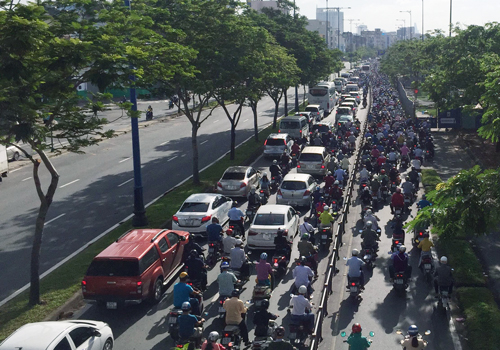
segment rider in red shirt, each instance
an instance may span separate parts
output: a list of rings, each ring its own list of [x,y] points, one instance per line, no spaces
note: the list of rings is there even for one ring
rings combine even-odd
[[[392,195],[391,199],[391,203],[390,205],[391,209],[391,213],[395,214],[394,213],[394,209],[397,208],[403,208],[404,206],[404,197],[402,193],[401,192],[401,188],[397,187],[396,192]]]

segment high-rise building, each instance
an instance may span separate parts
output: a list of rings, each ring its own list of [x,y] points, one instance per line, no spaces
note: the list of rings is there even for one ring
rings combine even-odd
[[[363,31],[367,31],[368,30],[368,26],[363,24],[361,24],[357,26],[357,34],[360,35],[361,35],[362,30]]]
[[[328,21],[330,26],[335,30],[338,28],[340,28],[340,34],[344,32],[344,13],[342,12],[338,13],[336,9],[332,8],[328,8],[328,11],[327,10],[326,8],[316,8],[316,18],[317,20],[326,21],[327,15],[326,17],[327,11],[328,13]],[[340,21],[340,27],[339,26],[339,19]]]

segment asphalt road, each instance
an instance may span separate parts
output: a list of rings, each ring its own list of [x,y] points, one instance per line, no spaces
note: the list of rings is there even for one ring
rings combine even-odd
[[[100,234],[132,213],[133,209],[133,182],[131,138],[129,133],[106,141],[85,150],[85,154],[64,154],[51,159],[61,176],[54,200],[47,217],[42,248],[40,273],[46,271]],[[0,285],[0,300],[4,299],[29,282],[29,264],[34,226],[39,204],[33,182],[31,165],[15,169],[0,185],[2,196],[0,204],[0,280],[10,282]],[[191,175],[191,125],[185,116],[154,123],[148,122],[149,126],[140,129],[142,171],[145,203],[149,202]],[[230,136],[230,123],[221,109],[216,109],[211,117],[204,122],[199,131],[200,169],[209,164],[229,150]],[[237,131],[237,145],[253,135],[253,116],[250,108],[244,107]],[[274,104],[270,98],[264,98],[259,104],[259,125],[263,127],[272,121]],[[117,130],[128,127],[130,120],[121,117],[110,126]],[[43,188],[48,187],[49,175],[45,168],[41,166],[40,175]],[[155,115],[163,114],[166,107],[166,102],[154,103]],[[110,121],[122,111],[113,109],[105,115]],[[293,107],[294,88],[288,90],[289,109]],[[138,107],[146,109],[148,103],[144,103]],[[230,112],[236,107],[229,106]]]

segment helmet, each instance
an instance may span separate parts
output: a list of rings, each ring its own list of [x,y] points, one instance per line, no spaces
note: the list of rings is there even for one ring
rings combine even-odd
[[[440,259],[440,262],[443,264],[447,264],[448,260],[446,256],[442,256]]]
[[[268,255],[266,255],[268,254],[264,252],[260,255],[260,259],[263,260],[267,260]]]
[[[251,193],[255,193],[256,189],[255,186],[252,186],[250,190]]]
[[[327,176],[331,176],[332,174],[331,170],[330,172],[329,170],[327,173]]]
[[[308,233],[304,233],[301,238],[301,240],[308,240],[309,238],[309,234]]]
[[[220,268],[223,269],[228,269],[229,267],[229,263],[225,261],[223,263],[222,261]]]
[[[305,256],[301,256],[300,258],[300,262],[302,263],[306,263],[307,262],[307,258]]]
[[[305,285],[301,285],[298,290],[298,293],[301,294],[307,294],[307,287]]]
[[[426,200],[424,199],[426,199],[426,195],[424,194],[422,195],[422,199]]]
[[[185,272],[181,272],[179,276],[181,280],[183,279],[187,279],[185,278],[189,277],[187,273]]]
[[[408,181],[410,180],[409,176],[406,176],[405,180]]]
[[[238,203],[235,201],[233,201],[232,206],[233,207],[237,207]]]
[[[352,251],[352,255],[355,256],[357,256],[359,254],[359,250],[357,249],[353,249]]]
[[[355,323],[354,325],[353,323],[352,329],[352,333],[361,333],[362,329],[360,324],[359,323]]]
[[[402,244],[399,248],[399,250],[402,254],[403,253],[406,251],[406,247],[403,245]]]
[[[397,187],[399,188],[396,188],[396,192],[399,193],[401,193],[401,188]]]
[[[197,258],[199,254],[198,253],[196,250],[192,250],[190,253],[190,256],[194,258]]]
[[[211,331],[213,332],[209,332],[211,333],[209,334],[207,339],[210,341],[215,342],[217,341],[219,337],[219,333],[215,331]]]
[[[415,325],[411,325],[408,330],[408,335],[412,336],[416,336],[418,333],[418,327]]]
[[[333,183],[336,185],[339,185],[340,184],[339,180],[337,180]]]
[[[316,190],[319,191],[320,190],[320,186],[316,186]]]
[[[262,299],[261,306],[261,307],[267,309],[269,307],[269,303],[270,304],[268,299],[264,299],[263,301]]]
[[[367,209],[366,211],[366,215],[372,215],[372,210],[371,209]]]
[[[187,311],[191,310],[191,304],[188,302],[183,302],[181,308],[183,311]]]
[[[277,160],[275,158],[272,163],[275,165],[277,164]]]
[[[324,197],[322,195],[320,198],[321,203],[323,200],[324,202]]]
[[[285,334],[285,328],[283,326],[279,326],[275,331],[275,335],[278,337],[283,337]]]
[[[431,236],[427,233],[424,233],[423,238],[428,238]]]
[[[235,243],[237,246],[244,244],[243,243],[241,239],[237,239]]]
[[[226,233],[228,236],[232,235],[233,231],[232,229],[228,229],[227,228]]]
[[[371,228],[373,224],[372,221],[367,221],[366,223],[366,227],[369,228]]]
[[[231,294],[232,297],[239,297],[240,293],[240,290],[238,289],[234,289]]]
[[[324,211],[328,211],[329,209],[330,208],[326,205],[323,207]]]
[[[267,173],[265,171],[262,175],[262,177],[267,177]]]
[[[280,227],[277,231],[277,235],[281,237],[282,235],[283,237],[284,232]]]
[[[307,217],[304,217],[304,222],[308,222],[309,221],[309,217],[305,216]]]
[[[385,169],[381,169],[381,174],[385,174],[386,170],[385,172]]]
[[[214,216],[214,218],[213,216],[211,221],[214,223],[215,223],[219,222],[218,218]]]

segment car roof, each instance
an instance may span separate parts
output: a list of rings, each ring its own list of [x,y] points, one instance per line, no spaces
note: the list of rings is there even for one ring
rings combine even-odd
[[[311,176],[312,175],[300,173],[289,173],[284,177],[283,181],[307,181]]]
[[[348,120],[350,121],[354,119],[353,118],[351,115],[342,115],[339,119],[339,121]]]
[[[320,126],[324,125],[327,126],[332,126],[333,123],[329,121],[323,121],[318,123],[317,123],[313,125],[313,127],[317,125]]]
[[[290,135],[287,133],[280,133],[282,134],[277,133],[273,133],[271,134],[266,138],[269,139],[285,139]]]
[[[302,151],[301,153],[303,154],[306,153],[322,153],[324,151],[325,147],[319,146],[306,146]]]
[[[251,167],[247,166],[231,166],[227,168],[225,172],[233,172],[238,173],[245,172]],[[213,195],[215,194],[211,194],[207,193],[204,195]]]
[[[285,214],[287,213],[290,207],[291,206],[286,205],[268,204],[259,207],[257,214],[264,214],[268,213]]]
[[[281,121],[289,120],[290,119],[297,120],[301,118],[305,118],[305,116],[303,115],[297,115],[297,114],[293,116],[288,116],[281,119]],[[309,113],[307,112],[299,112],[302,113]]]
[[[12,334],[2,343],[1,348],[6,349],[12,349],[21,348],[25,350],[41,349],[45,349],[49,347],[53,341],[68,329],[74,326],[74,324],[63,322],[54,322],[47,322],[29,323],[24,325],[18,329]]]
[[[306,106],[306,108],[309,107],[317,108],[321,108],[322,107],[318,104],[310,104]]]
[[[197,203],[205,203],[213,201],[216,197],[220,196],[220,194],[212,193],[196,193],[198,194],[193,194],[188,197],[184,202]]]
[[[139,259],[148,251],[153,244],[152,240],[159,232],[167,232],[171,230],[153,229],[135,229],[129,231],[123,235],[96,256],[96,258],[135,258]]]

